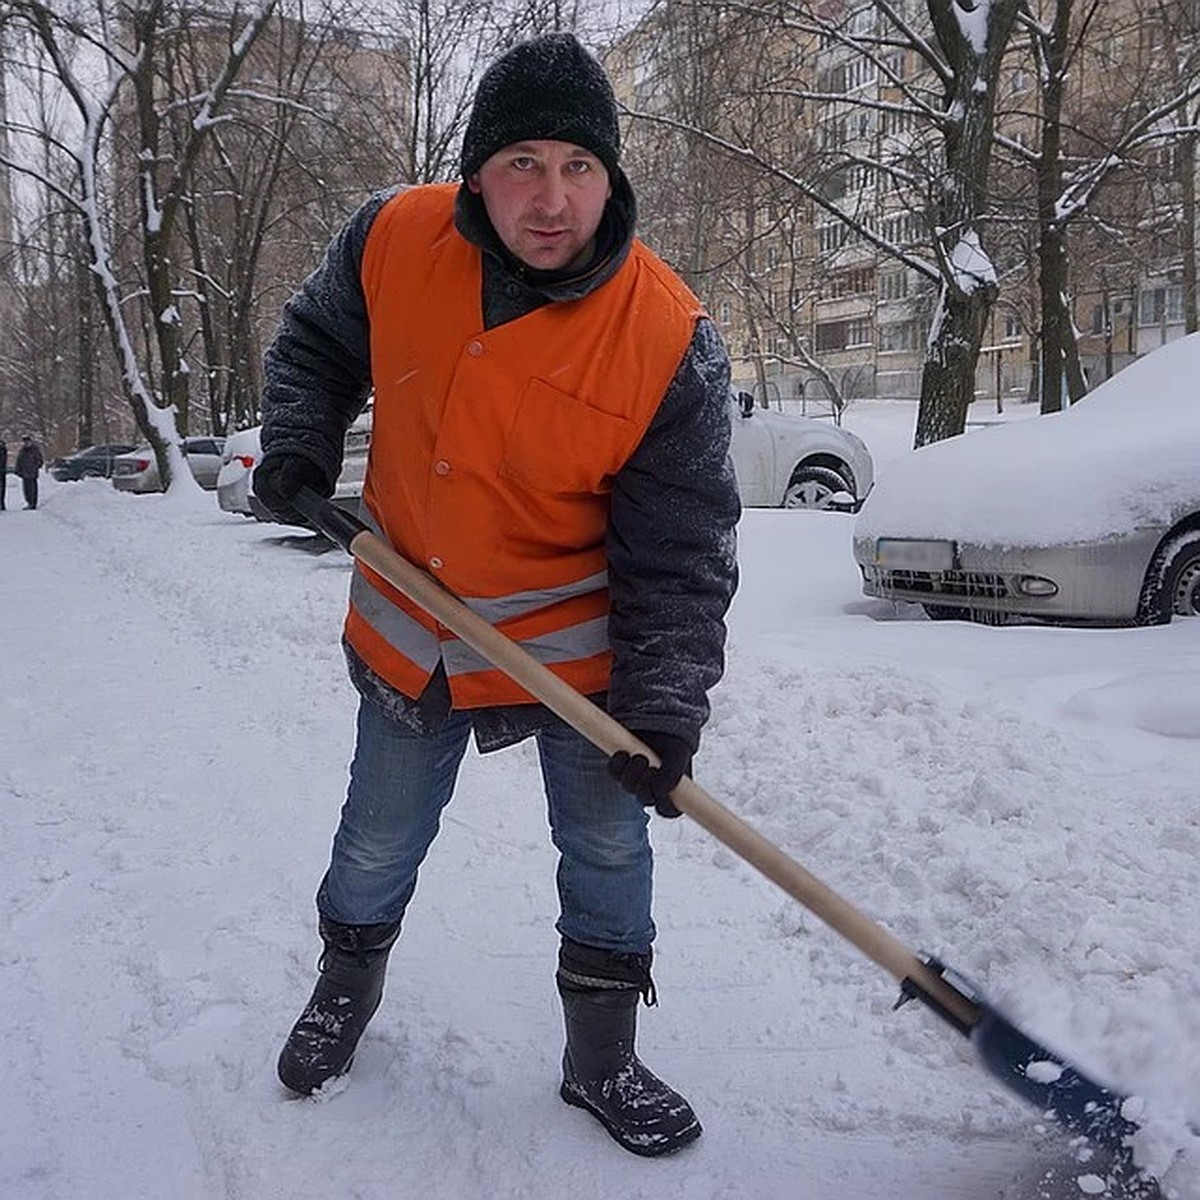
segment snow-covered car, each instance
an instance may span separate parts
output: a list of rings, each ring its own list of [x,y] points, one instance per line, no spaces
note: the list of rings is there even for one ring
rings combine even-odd
[[[154,450],[147,444],[127,454],[117,456],[113,461],[112,484],[117,490],[143,494],[163,491]],[[193,476],[202,488],[209,491],[215,489],[221,464],[224,437],[199,436],[182,439],[182,450]]]
[[[253,471],[261,457],[261,427],[256,426],[230,435],[226,438],[216,484],[217,501],[222,510],[254,517],[252,479]]]
[[[1156,624],[1200,613],[1200,411],[1197,406],[1200,336],[1195,334],[1164,345],[1119,373],[1064,412],[995,426],[924,447],[888,466],[856,520],[854,550],[866,595],[922,604],[930,617],[999,623],[1016,618],[1088,624]]]
[[[742,504],[748,507],[776,507],[856,511],[871,489],[874,477],[873,461],[865,444],[855,435],[827,421],[781,413],[757,407],[748,392],[735,395],[731,449]]]

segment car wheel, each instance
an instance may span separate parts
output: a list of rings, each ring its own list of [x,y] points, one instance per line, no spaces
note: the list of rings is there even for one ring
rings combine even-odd
[[[1190,529],[1168,538],[1157,550],[1146,573],[1138,608],[1137,623],[1143,625],[1166,624],[1175,616],[1200,616],[1200,529]]]
[[[834,495],[843,492],[852,493],[852,489],[841,475],[831,468],[816,466],[803,466],[795,470],[784,494],[781,507],[825,510],[823,509],[840,509],[844,506],[831,503]]]

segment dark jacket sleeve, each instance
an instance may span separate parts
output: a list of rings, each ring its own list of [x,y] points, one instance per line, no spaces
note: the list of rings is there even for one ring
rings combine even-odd
[[[607,704],[613,716],[635,730],[666,732],[682,737],[696,750],[709,710],[706,694],[724,670],[725,614],[737,584],[736,528],[740,507],[729,449],[731,426],[728,357],[713,323],[703,318],[643,441],[614,479],[607,547],[611,604],[609,630],[614,659]]]
[[[266,353],[262,440],[264,461],[283,454],[301,454],[322,468],[331,487],[341,471],[345,432],[364,405],[371,387],[369,325],[361,279],[362,256],[370,226],[392,191],[374,196],[352,216],[327,248],[323,260],[284,307],[278,332]]]

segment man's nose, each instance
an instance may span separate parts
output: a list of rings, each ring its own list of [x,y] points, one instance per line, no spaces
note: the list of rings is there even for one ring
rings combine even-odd
[[[547,171],[542,176],[537,198],[540,206],[546,213],[553,214],[561,212],[565,209],[567,201],[566,183],[557,171]]]

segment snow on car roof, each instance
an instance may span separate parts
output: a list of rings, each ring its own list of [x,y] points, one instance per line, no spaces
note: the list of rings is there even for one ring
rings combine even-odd
[[[1183,507],[1200,507],[1200,352],[1200,333],[1167,344],[1129,366],[1065,412],[1017,420],[926,446],[887,465],[858,517],[857,537],[906,536],[1008,545],[1036,546],[1096,540],[1171,522]]]

